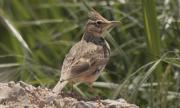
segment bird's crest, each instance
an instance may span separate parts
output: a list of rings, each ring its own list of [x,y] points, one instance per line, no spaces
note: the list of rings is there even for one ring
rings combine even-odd
[[[109,21],[106,19],[102,16],[94,9],[92,8],[90,13],[89,14],[89,19],[94,21],[98,20]]]

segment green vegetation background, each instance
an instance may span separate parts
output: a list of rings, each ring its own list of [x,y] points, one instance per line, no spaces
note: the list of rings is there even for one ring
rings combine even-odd
[[[75,89],[83,95],[93,97],[98,95],[104,98],[116,99],[121,97],[129,101],[128,102],[137,104],[142,108],[179,108],[180,106],[180,24],[180,0],[0,0],[0,81],[4,82],[12,80],[17,81],[22,80],[35,86],[39,86],[52,88],[59,79],[60,70],[64,57],[73,44],[80,40],[83,34],[84,27],[88,18],[89,7],[93,7],[105,17],[110,20],[117,20],[122,22],[117,27],[110,32],[105,33],[107,41],[110,43],[111,49],[111,58],[103,73],[94,85],[95,90],[93,94],[88,91],[88,87],[83,84],[80,85]],[[64,91],[69,91],[70,87],[66,87]]]

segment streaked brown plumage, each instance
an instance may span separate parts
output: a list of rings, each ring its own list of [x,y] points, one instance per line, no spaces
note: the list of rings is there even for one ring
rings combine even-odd
[[[69,52],[66,56],[63,63],[62,67],[60,80],[54,88],[53,91],[57,94],[61,92],[61,91],[68,82],[73,82],[88,83],[90,84],[97,80],[98,76],[99,78],[100,73],[105,67],[109,59],[110,53],[110,49],[108,44],[102,35],[104,31],[105,31],[113,26],[118,22],[116,21],[109,21],[101,16],[101,15],[94,10],[90,13],[90,17],[86,25],[85,31],[83,36],[81,40],[72,47]]]

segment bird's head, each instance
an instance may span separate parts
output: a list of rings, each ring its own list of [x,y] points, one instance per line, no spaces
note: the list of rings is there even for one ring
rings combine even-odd
[[[110,21],[101,16],[98,12],[93,9],[90,13],[89,15],[89,19],[86,25],[85,32],[87,32],[93,34],[95,36],[102,36],[102,35],[106,30],[111,28],[115,26],[120,21]]]

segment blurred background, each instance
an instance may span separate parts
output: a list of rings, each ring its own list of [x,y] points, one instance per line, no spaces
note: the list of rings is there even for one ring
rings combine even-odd
[[[65,56],[74,43],[75,43],[81,39],[86,22],[88,18],[88,14],[90,7],[94,8],[106,18],[110,20],[117,20],[122,22],[114,29],[105,33],[106,39],[109,43],[111,48],[111,57],[108,64],[98,80],[93,84],[94,92],[90,93],[86,84],[79,85],[77,89],[81,94],[89,97],[98,96],[105,99],[105,98],[114,99],[123,98],[127,100],[128,102],[137,104],[142,108],[180,108],[180,0],[0,0],[0,82],[15,81],[24,81],[35,86],[38,86],[52,88],[59,79],[59,75],[62,63]],[[66,86],[65,91],[71,90],[70,86]]]

